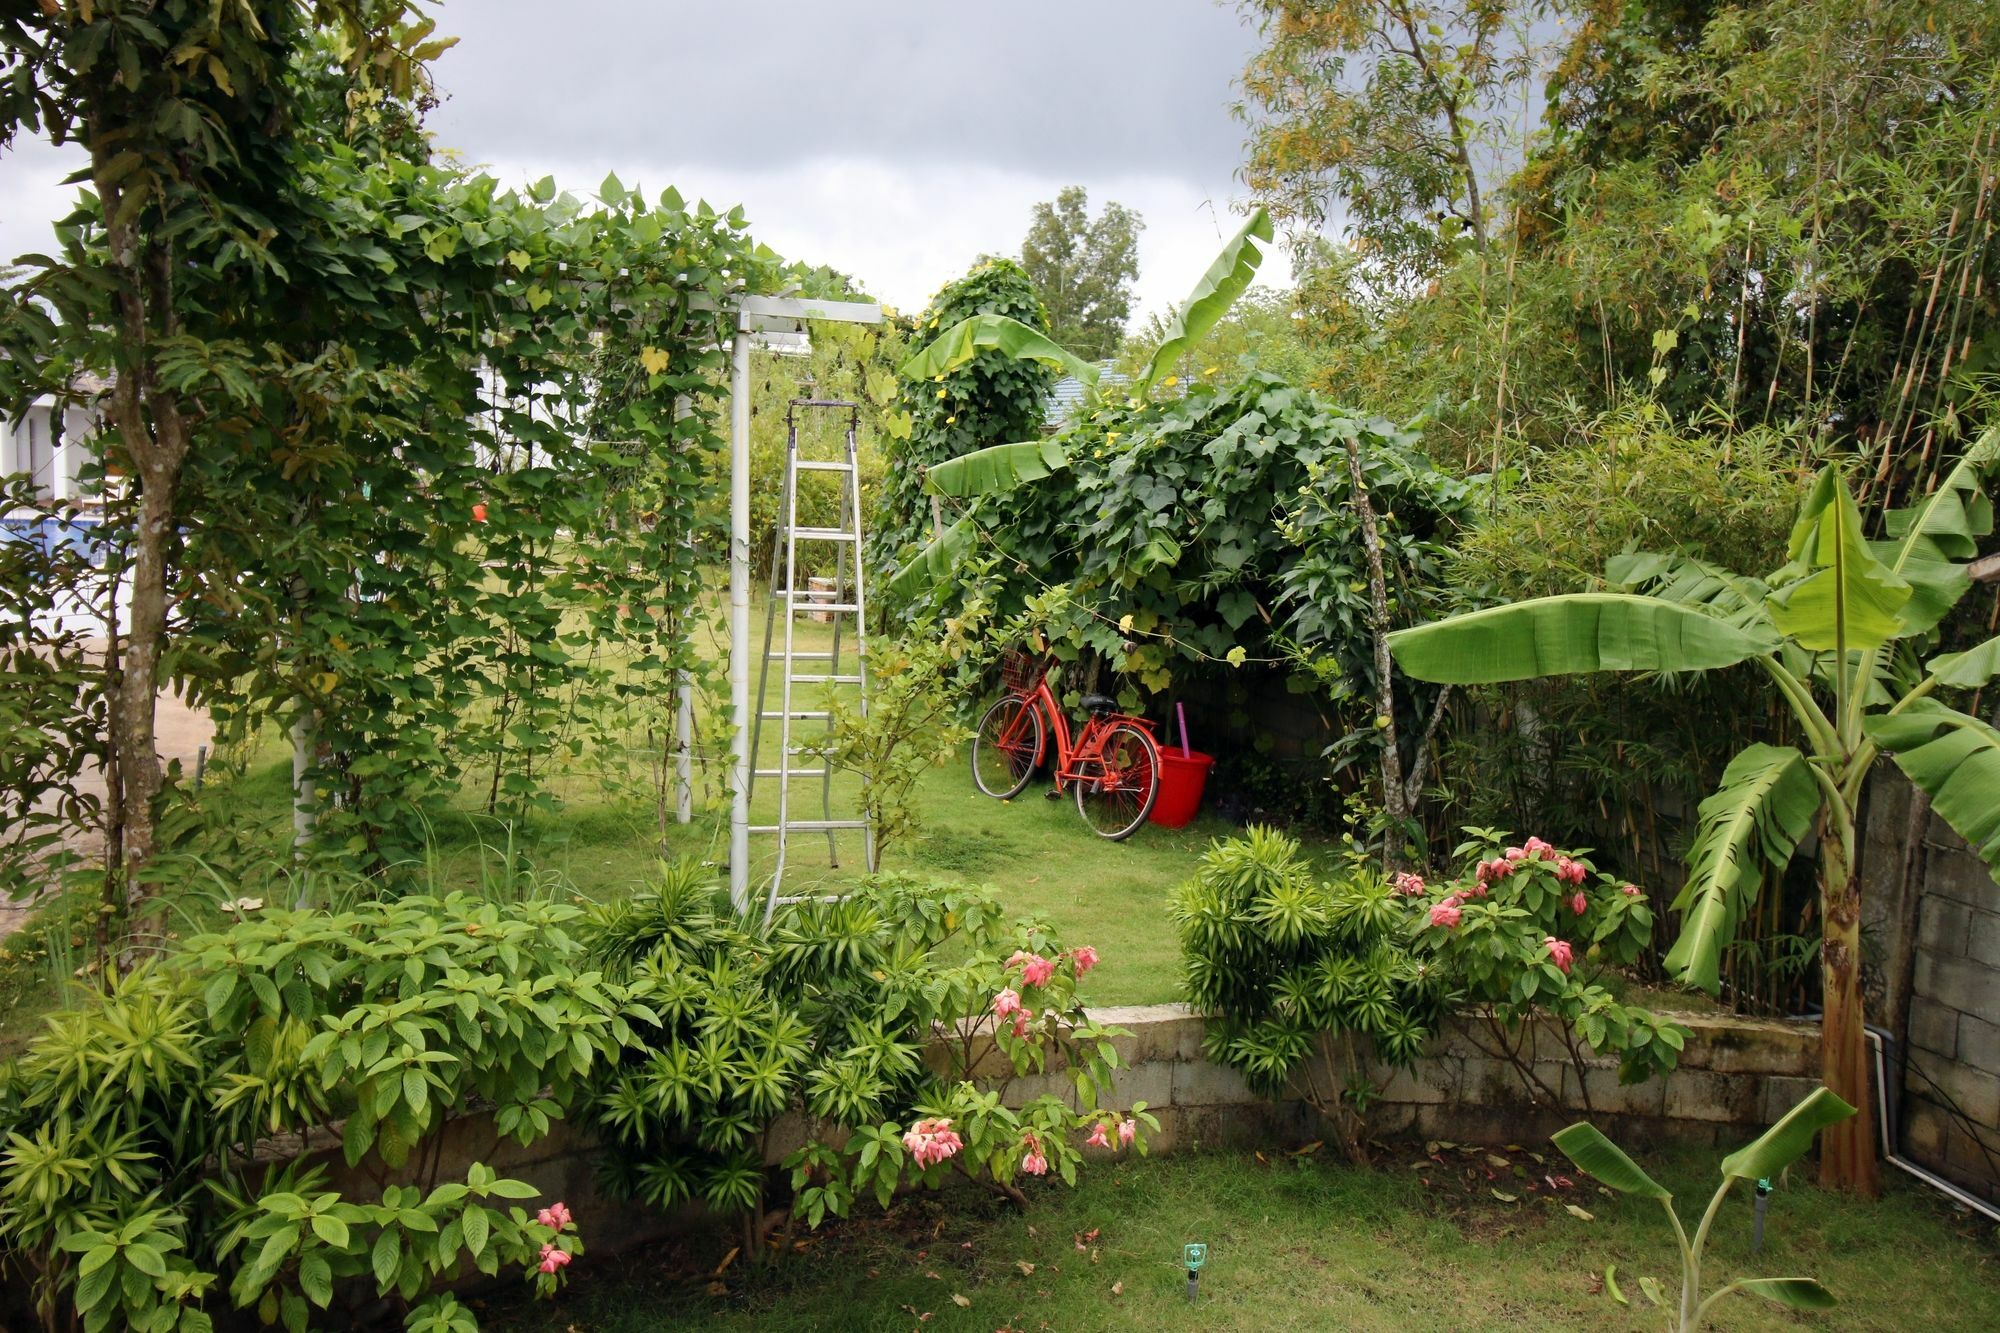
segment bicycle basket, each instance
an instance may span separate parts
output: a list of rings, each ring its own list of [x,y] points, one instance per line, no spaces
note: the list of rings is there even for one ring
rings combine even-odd
[[[1015,650],[1003,654],[1001,660],[1001,671],[1003,687],[1010,692],[1025,693],[1032,691],[1047,672],[1046,659],[1040,655]]]

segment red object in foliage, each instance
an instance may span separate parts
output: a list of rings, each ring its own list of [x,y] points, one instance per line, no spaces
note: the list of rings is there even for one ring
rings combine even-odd
[[[1160,750],[1162,769],[1159,782],[1159,794],[1150,817],[1153,823],[1170,828],[1180,828],[1191,822],[1199,810],[1208,772],[1214,761],[1212,756],[1196,750],[1184,755],[1178,747],[1168,746]]]
[[[474,522],[483,523],[487,521],[488,513],[486,503],[481,502],[474,504],[471,511]]]

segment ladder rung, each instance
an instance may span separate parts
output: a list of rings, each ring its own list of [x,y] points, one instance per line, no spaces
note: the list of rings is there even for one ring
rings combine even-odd
[[[777,897],[774,901],[781,905],[791,905],[808,902],[828,903],[842,901],[845,895],[793,895]]]
[[[863,684],[863,677],[858,674],[835,674],[815,673],[794,675],[788,678],[794,684],[828,683],[839,684]]]
[[[829,652],[794,652],[791,656],[793,661],[829,661],[833,660],[833,654]]]
[[[865,820],[854,819],[850,820],[815,820],[793,821],[783,826],[788,832],[818,832],[854,829],[863,829],[868,826]],[[780,825],[750,825],[747,831],[755,833],[769,833],[779,831]]]
[[[788,609],[795,612],[836,612],[855,613],[861,609],[857,604],[849,603],[816,602],[805,599],[790,599]]]
[[[756,776],[763,777],[821,777],[826,776],[827,770],[823,768],[813,769],[760,769],[755,770]]]
[[[802,471],[842,472],[850,472],[854,470],[855,464],[835,461],[823,461],[799,459],[794,461],[795,469]]]
[[[858,539],[855,533],[842,530],[821,528],[794,528],[791,535],[796,539],[852,542]]]
[[[799,710],[787,714],[783,712],[764,712],[759,715],[762,720],[781,720],[788,716],[795,720],[829,720],[831,716],[830,712],[822,710]]]

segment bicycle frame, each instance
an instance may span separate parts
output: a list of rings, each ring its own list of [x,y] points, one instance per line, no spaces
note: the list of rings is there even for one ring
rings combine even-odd
[[[1087,718],[1080,733],[1073,733],[1068,716],[1055,697],[1045,673],[1031,692],[1014,692],[1042,715],[1048,736],[1055,746],[1054,780],[1058,794],[1079,780],[1097,777],[1101,771],[1103,737],[1114,725],[1122,722],[1133,725],[1152,735],[1152,724],[1145,719],[1120,713],[1112,713]],[[1037,766],[1046,758],[1046,754],[1036,754]]]

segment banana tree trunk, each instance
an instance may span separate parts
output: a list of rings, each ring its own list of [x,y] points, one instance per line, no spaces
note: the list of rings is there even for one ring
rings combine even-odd
[[[1823,852],[1820,889],[1823,918],[1823,954],[1822,1078],[1828,1089],[1858,1110],[1856,1114],[1826,1129],[1821,1136],[1821,1183],[1826,1186],[1874,1199],[1882,1190],[1875,1146],[1874,1103],[1870,1093],[1860,969],[1860,894],[1855,869],[1839,837],[1828,831],[1821,841]]]

